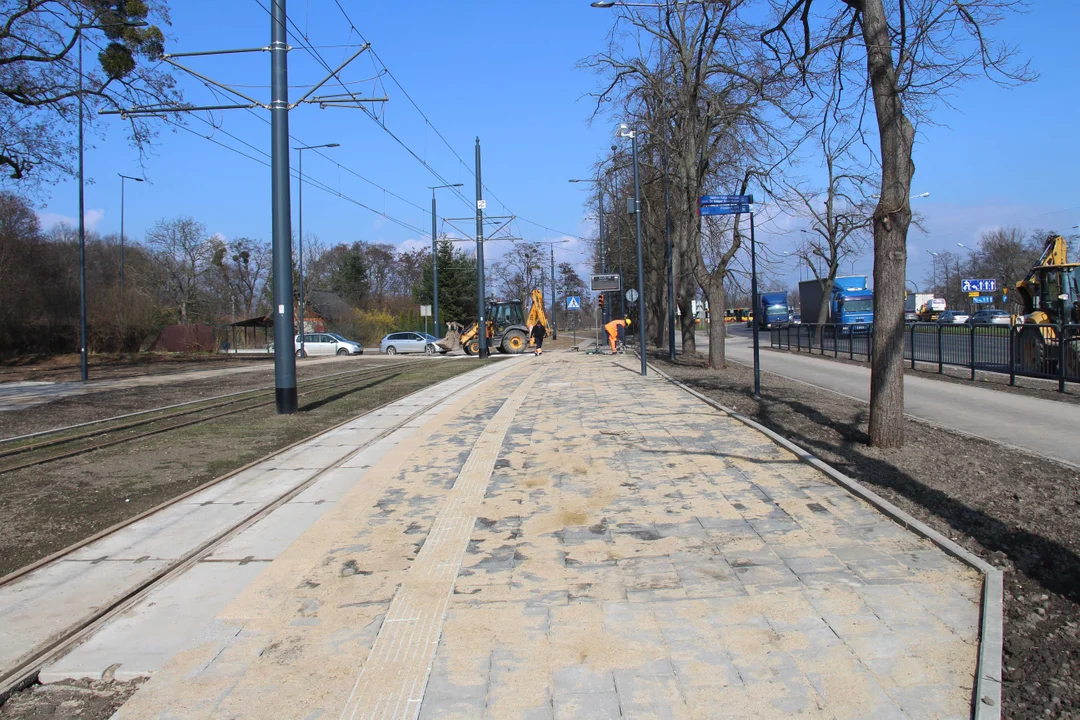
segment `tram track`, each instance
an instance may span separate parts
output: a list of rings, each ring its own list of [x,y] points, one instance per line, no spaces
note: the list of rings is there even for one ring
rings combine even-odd
[[[0,475],[72,457],[267,406],[274,403],[273,386],[217,396],[36,433],[0,440]],[[393,376],[398,370],[410,365],[413,361],[401,361],[372,368],[362,368],[319,376],[302,382],[298,397],[309,398],[327,390],[339,391],[370,380]],[[99,441],[103,437],[151,425],[147,430]],[[67,445],[76,445],[70,449],[43,455],[38,454]],[[190,419],[160,427],[153,425],[183,417]],[[72,436],[65,433],[81,430]],[[202,413],[201,417],[189,418]]]
[[[61,657],[86,639],[112,618],[126,610],[161,583],[177,576],[199,562],[228,540],[287,503],[319,480],[327,473],[340,467],[351,459],[438,405],[488,379],[492,375],[484,373],[473,379],[453,395],[437,397],[407,416],[398,417],[393,424],[358,446],[351,452],[273,497],[222,530],[218,531],[175,559],[148,574],[109,600],[95,606],[85,615],[35,648],[25,653],[9,667],[0,669],[0,704],[13,693],[34,683],[40,670]],[[159,513],[196,494],[223,482],[278,455],[412,396],[430,391],[424,388],[361,413],[331,427],[322,430],[188,491],[40,560],[0,578],[0,589],[8,586],[29,574],[63,560],[68,556],[131,525]],[[378,369],[384,374],[398,365]],[[366,376],[361,382],[374,379]]]

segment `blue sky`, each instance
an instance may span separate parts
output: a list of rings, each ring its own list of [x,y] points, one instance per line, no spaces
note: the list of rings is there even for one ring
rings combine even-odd
[[[356,84],[358,93],[387,92],[391,99],[381,111],[387,127],[449,182],[463,182],[466,202],[440,190],[439,215],[460,218],[471,214],[473,142],[480,135],[490,214],[519,214],[513,231],[529,240],[553,240],[591,232],[590,211],[583,207],[587,186],[566,181],[587,174],[592,163],[612,142],[613,117],[590,122],[597,77],[575,67],[578,61],[601,47],[612,20],[611,12],[590,8],[587,0],[530,3],[463,0],[458,2],[364,3],[341,0],[353,23],[453,150],[447,148],[391,79]],[[974,244],[983,230],[1002,225],[1065,230],[1080,223],[1073,167],[1080,145],[1075,128],[1077,105],[1075,74],[1080,56],[1072,31],[1080,24],[1080,7],[1069,0],[1039,0],[1026,15],[1012,16],[994,32],[1019,46],[1041,76],[1037,83],[1005,90],[983,80],[968,84],[937,112],[938,126],[920,128],[913,193],[930,192],[930,198],[916,201],[927,235],[914,230],[909,239],[909,277],[920,282],[930,262],[926,250],[958,250],[956,243]],[[100,120],[101,135],[87,156],[89,222],[102,233],[119,231],[120,207],[118,172],[146,176],[150,183],[127,185],[126,232],[137,239],[159,219],[191,214],[222,235],[270,239],[270,169],[185,131],[163,130],[142,169],[136,152],[125,144],[121,120],[111,117]],[[304,192],[304,229],[328,244],[365,240],[409,247],[428,242],[430,186],[442,183],[360,110],[302,107],[291,113],[291,131],[300,144],[340,143],[342,147],[324,151],[330,160],[305,152],[304,173],[411,227],[406,227],[309,186]],[[173,1],[170,52],[267,45],[270,24],[263,0]],[[297,27],[333,66],[358,38],[332,0],[290,0],[288,13]],[[267,151],[270,125],[245,110],[214,114],[221,131],[192,119],[187,127],[261,158],[223,131]],[[230,83],[265,87],[269,76],[269,55],[261,53],[187,60],[190,67]],[[45,223],[76,216],[77,186],[64,182],[37,200]],[[299,48],[290,54],[290,83],[302,86],[319,81],[326,72]],[[362,56],[343,74],[346,80],[362,81],[376,74],[372,59]],[[556,245],[557,259],[580,264],[585,258],[582,242]],[[186,97],[195,103],[216,101],[203,86],[183,80]],[[763,238],[776,253],[795,245],[796,238],[781,234]],[[773,268],[778,275],[797,282],[799,272],[792,265]],[[350,174],[352,170],[405,199],[401,201]],[[869,256],[854,263],[856,273],[871,273]],[[265,100],[268,88],[247,86],[244,90]],[[296,230],[297,202],[294,182],[293,215]],[[459,223],[470,234],[472,222]]]

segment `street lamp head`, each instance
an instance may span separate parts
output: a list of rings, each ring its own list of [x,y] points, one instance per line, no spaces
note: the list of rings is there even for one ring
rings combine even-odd
[[[929,197],[931,193],[929,192],[924,192],[913,196],[916,198],[925,198]]]
[[[340,144],[336,143],[330,143],[325,145],[325,147],[329,148],[333,148],[340,147]]]
[[[609,8],[614,7],[616,3],[612,0],[597,0],[592,2],[590,6],[594,8]]]
[[[632,138],[634,135],[634,131],[630,129],[627,123],[623,122],[625,123],[621,123],[617,126],[616,133],[617,137],[624,138]]]

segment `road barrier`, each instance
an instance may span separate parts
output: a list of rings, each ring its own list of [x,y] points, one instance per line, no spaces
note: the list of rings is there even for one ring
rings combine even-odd
[[[978,325],[925,323],[919,322],[905,325],[904,359],[915,369],[917,363],[936,364],[941,375],[946,365],[969,368],[973,381],[977,371],[1008,374],[1013,385],[1017,376],[1058,380],[1058,390],[1064,392],[1067,382],[1080,382],[1080,325],[1030,324],[1008,326],[983,324]],[[816,324],[781,324],[770,329],[770,344],[773,348],[870,362],[874,325]]]

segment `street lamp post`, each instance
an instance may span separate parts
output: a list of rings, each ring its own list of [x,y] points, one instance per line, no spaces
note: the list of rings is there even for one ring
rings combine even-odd
[[[431,207],[432,225],[432,256],[433,288],[433,322],[437,333],[440,326],[439,303],[438,276],[437,221],[436,189],[463,187],[461,183],[436,186],[430,186],[432,193],[432,203]]]
[[[613,182],[613,191],[615,198],[617,237],[618,269],[620,281],[620,288],[618,293],[619,299],[620,317],[625,319],[626,313],[624,301],[623,270],[621,242],[621,220],[622,214],[619,210],[618,180],[616,176]],[[614,145],[611,148],[613,153],[617,153],[618,147]]]
[[[125,279],[125,233],[124,229],[125,217],[125,181],[129,179],[138,182],[144,182],[143,178],[134,177],[118,173],[121,180],[121,207],[120,230],[120,266],[119,270],[120,296],[121,336],[121,344],[123,344],[125,332]]]
[[[621,138],[629,137],[631,141],[634,184],[634,199],[635,233],[637,260],[637,295],[639,322],[639,335],[641,366],[641,375],[646,377],[647,371],[646,336],[645,327],[644,278],[641,223],[640,184],[638,162],[637,137],[636,131],[630,129],[626,122],[619,125],[618,133]]]
[[[322,148],[335,148],[341,146],[337,143],[327,143],[318,145],[297,147],[298,155],[298,178],[299,182],[298,193],[299,256],[298,274],[299,292],[299,315],[300,357],[306,357],[305,338],[306,330],[305,321],[306,315],[305,308],[303,254],[303,180],[302,164],[303,151]]]
[[[80,374],[83,381],[88,381],[88,357],[85,246],[84,151],[84,109],[83,86],[83,30],[80,26],[78,42],[78,142],[79,146],[78,159],[79,191],[78,201],[79,223],[80,296]]]
[[[572,179],[568,182],[575,183],[585,182],[595,184],[597,189],[598,201],[598,224],[600,267],[598,272],[606,274],[605,245],[604,209],[603,196],[603,187],[598,169],[598,174],[596,180],[588,179]]]

